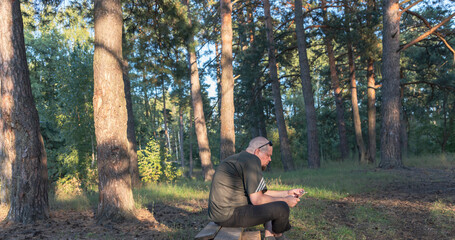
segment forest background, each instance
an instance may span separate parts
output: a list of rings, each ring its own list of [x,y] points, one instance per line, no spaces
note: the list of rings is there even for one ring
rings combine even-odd
[[[399,37],[399,115],[399,156],[396,163],[388,163],[379,158],[388,149],[380,145],[384,123],[384,115],[378,114],[384,105],[383,32],[383,11],[380,1],[309,1],[303,3],[302,25],[297,24],[294,1],[272,1],[267,12],[267,1],[235,2],[232,7],[232,79],[233,99],[224,103],[223,79],[222,24],[223,9],[218,1],[191,1],[188,9],[183,2],[167,0],[146,2],[136,1],[123,3],[122,43],[123,55],[128,71],[123,80],[130,88],[134,127],[139,178],[144,182],[168,182],[184,177],[209,179],[200,144],[199,135],[195,133],[194,101],[191,94],[192,76],[188,62],[190,49],[194,48],[198,60],[201,100],[206,127],[210,169],[231,153],[242,151],[252,137],[263,135],[274,143],[274,152],[270,169],[287,171],[305,168],[317,168],[329,162],[355,159],[361,163],[390,167],[402,167],[401,155],[408,157],[430,154],[455,152],[455,110],[454,35],[453,20],[455,5],[452,1],[403,1]],[[94,117],[94,3],[80,0],[60,3],[31,1],[21,3],[26,51],[31,87],[39,116],[39,123],[47,156],[48,176],[54,190],[96,192],[98,187],[97,148]],[[299,47],[303,42],[306,48],[308,70],[304,71],[299,58]],[[232,124],[225,129],[222,111],[232,109]],[[305,78],[310,80],[312,105],[305,99]],[[6,188],[2,185],[1,202],[8,202]],[[222,134],[235,125],[234,135],[227,138]],[[298,26],[304,26],[305,35],[301,38],[296,32]],[[216,94],[209,93],[209,84],[216,84]],[[316,141],[310,141],[311,131],[316,132]],[[314,115],[307,115],[310,108],[314,108]],[[316,127],[310,129],[311,116]],[[418,39],[430,30],[432,34]]]

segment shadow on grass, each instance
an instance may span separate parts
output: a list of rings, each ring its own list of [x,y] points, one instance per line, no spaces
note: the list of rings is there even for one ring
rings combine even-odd
[[[155,203],[151,203],[146,205],[147,208],[153,215],[158,222],[174,230],[184,229],[188,230],[191,229],[195,231],[201,229],[208,223],[207,214],[207,208],[202,208],[195,207],[190,203],[179,203],[175,205],[171,205],[160,202]]]

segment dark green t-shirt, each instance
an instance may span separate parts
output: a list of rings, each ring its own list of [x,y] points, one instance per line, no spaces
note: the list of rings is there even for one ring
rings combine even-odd
[[[231,156],[222,161],[217,168],[213,178],[210,192],[209,201],[208,213],[210,221],[218,222],[222,222],[231,217],[233,212],[236,207],[243,206],[251,203],[249,199],[249,194],[255,193],[261,191],[265,192],[267,189],[263,177],[260,159],[256,156],[245,151]]]

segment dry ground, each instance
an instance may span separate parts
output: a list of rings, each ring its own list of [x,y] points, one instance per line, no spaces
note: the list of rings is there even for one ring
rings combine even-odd
[[[407,181],[393,183],[382,190],[371,193],[352,196],[336,201],[308,199],[312,201],[324,201],[325,209],[322,216],[327,224],[327,228],[341,225],[354,230],[356,238],[365,239],[390,239],[391,233],[394,239],[455,239],[455,203],[455,170],[419,169],[415,168],[406,170],[390,170],[406,177]],[[174,238],[183,239],[191,239],[206,223],[205,217],[207,205],[207,201],[188,200],[177,204],[152,203],[147,205],[147,209],[139,210],[137,220],[120,224],[108,223],[101,225],[96,224],[93,211],[83,211],[57,210],[51,211],[51,218],[26,225],[12,223],[4,221],[0,223],[0,239],[170,239]],[[370,210],[373,209],[378,214],[373,221],[380,221],[381,216],[389,216],[386,224],[379,222],[373,224],[367,219],[360,221],[358,216],[354,218],[353,211],[358,211],[358,206],[367,206]],[[440,220],[431,214],[438,202],[449,208],[448,218]],[[0,219],[4,219],[7,214],[5,207],[0,207]],[[307,235],[301,235],[303,239],[313,239]]]

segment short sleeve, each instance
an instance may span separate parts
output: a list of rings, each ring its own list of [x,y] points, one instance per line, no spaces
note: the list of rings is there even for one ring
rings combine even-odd
[[[249,162],[248,160],[247,163],[245,167],[244,176],[245,182],[244,182],[247,195],[252,194],[261,191],[265,192],[267,189],[265,182],[263,177],[262,170],[260,163],[260,160],[256,161],[255,162],[252,158]]]

